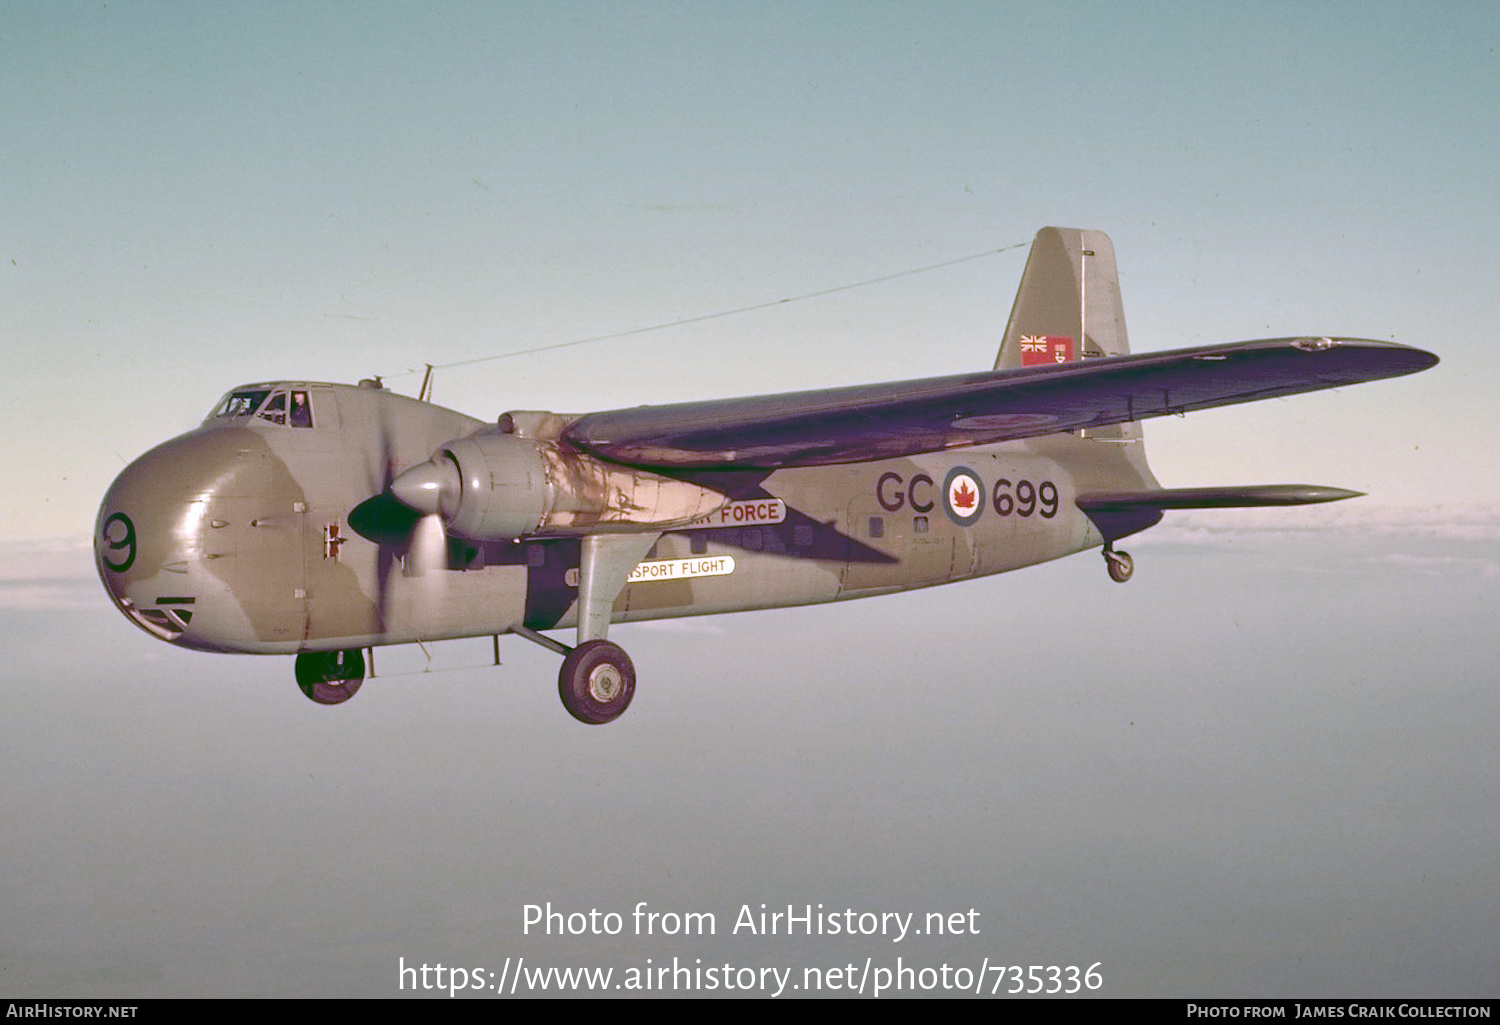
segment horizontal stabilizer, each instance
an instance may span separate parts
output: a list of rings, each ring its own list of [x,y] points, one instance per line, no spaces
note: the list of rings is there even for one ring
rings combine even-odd
[[[1069,363],[777,395],[633,408],[586,414],[567,426],[562,439],[602,459],[645,468],[690,469],[777,468],[875,460],[1039,436],[1330,388],[1417,372],[1438,362],[1433,354],[1397,343],[1356,339],[1303,337],[1244,342],[1146,354],[1110,356]]]
[[[1338,501],[1361,496],[1362,492],[1330,487],[1294,484],[1260,486],[1164,489],[1083,494],[1077,497],[1075,504],[1086,513],[1146,508],[1162,510],[1235,508],[1303,505]]]
[[[1144,490],[1087,493],[1077,496],[1075,503],[1090,519],[1109,543],[1152,526],[1161,520],[1164,510],[1264,507],[1304,505],[1338,501],[1361,496],[1362,492],[1337,488],[1299,484]]]

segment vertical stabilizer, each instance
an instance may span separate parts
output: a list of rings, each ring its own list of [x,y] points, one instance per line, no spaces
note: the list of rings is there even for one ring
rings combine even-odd
[[[1080,360],[1127,355],[1129,348],[1113,243],[1102,231],[1047,227],[1037,232],[994,367],[999,370],[1066,364]],[[1092,490],[1160,488],[1146,462],[1140,422],[1127,422],[1079,430],[1058,437],[1053,444],[1076,446],[1069,456],[1079,488]],[[1161,518],[1160,509],[1131,512],[1131,524],[1114,537],[1147,527]]]
[[[1113,245],[1105,233],[1093,230],[1051,227],[1041,229],[1035,238],[995,364],[997,370],[1126,354],[1129,350]]]

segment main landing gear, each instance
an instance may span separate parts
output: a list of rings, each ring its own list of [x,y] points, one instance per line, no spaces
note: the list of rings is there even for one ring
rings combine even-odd
[[[352,697],[361,686],[365,673],[365,661],[360,648],[334,651],[301,653],[296,656],[295,673],[297,683],[307,697],[317,703],[327,705],[340,704]]]
[[[1110,578],[1117,583],[1126,583],[1133,574],[1134,564],[1132,556],[1123,551],[1117,551],[1113,548],[1112,543],[1107,543],[1103,549],[1103,555]]]
[[[565,655],[559,675],[559,693],[566,711],[581,722],[593,725],[611,722],[629,707],[635,691],[635,669],[624,649],[606,639],[613,606],[631,571],[646,556],[660,535],[653,534],[586,535],[581,542],[577,612],[577,644],[572,648],[523,626],[511,628],[514,633]]]
[[[602,638],[587,639],[572,647],[520,624],[511,627],[512,633],[564,656],[558,679],[559,695],[566,710],[578,721],[591,725],[608,723],[619,717],[629,706],[634,695],[636,675],[632,661],[621,647]]]

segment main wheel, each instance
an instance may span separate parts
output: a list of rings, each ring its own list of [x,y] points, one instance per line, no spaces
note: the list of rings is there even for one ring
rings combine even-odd
[[[365,672],[363,653],[359,648],[335,651],[301,653],[296,657],[295,672],[298,685],[307,697],[317,703],[327,705],[340,704],[355,695],[362,683]]]
[[[1110,550],[1103,553],[1110,578],[1118,583],[1127,582],[1133,574],[1133,559],[1127,552]]]
[[[602,724],[612,721],[627,709],[633,697],[635,685],[634,666],[625,651],[611,642],[596,639],[585,642],[572,649],[564,659],[559,675],[559,691],[561,699],[568,712],[580,721],[589,724]]]

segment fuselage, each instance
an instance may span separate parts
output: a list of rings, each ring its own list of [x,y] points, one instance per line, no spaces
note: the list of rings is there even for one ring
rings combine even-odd
[[[104,497],[95,533],[96,561],[107,591],[131,620],[160,639],[201,650],[255,653],[319,651],[575,626],[577,619],[579,537],[538,535],[512,541],[422,540],[418,518],[387,496],[391,480],[445,443],[485,427],[482,421],[375,387],[271,381],[232,390],[201,427],[159,446],[126,467]],[[1072,500],[1085,490],[1154,486],[1135,438],[1092,439],[1071,433],[896,459],[758,473],[696,474],[693,481],[730,497],[720,509],[696,522],[667,528],[614,602],[612,621],[622,622],[828,602],[945,583],[1024,567],[1101,545],[1105,539]],[[444,549],[436,567],[413,556],[423,542]]]

